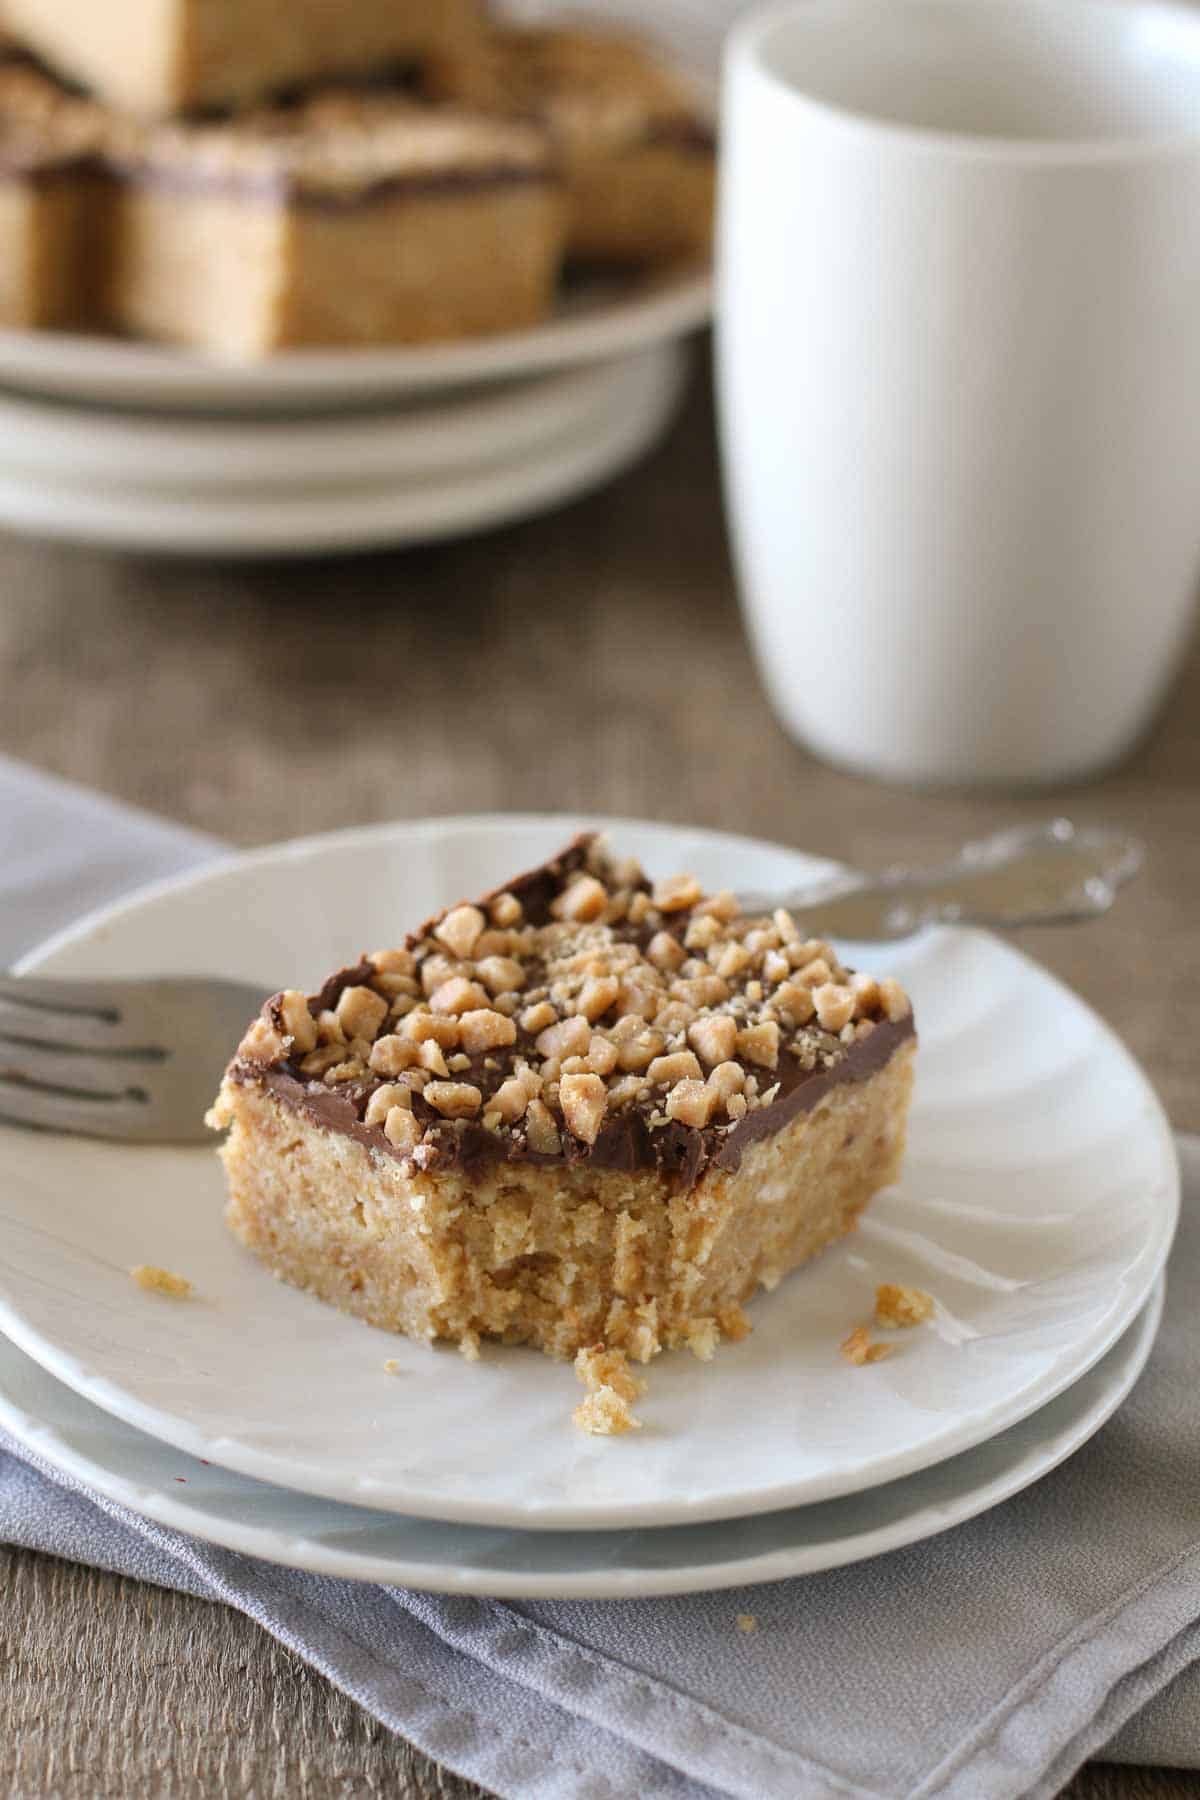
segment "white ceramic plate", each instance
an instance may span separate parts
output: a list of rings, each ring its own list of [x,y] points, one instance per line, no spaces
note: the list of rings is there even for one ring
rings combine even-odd
[[[220,1168],[211,1152],[118,1147],[9,1132],[0,1139],[0,1327],[46,1368],[106,1410],[184,1450],[263,1480],[358,1504],[446,1520],[549,1529],[622,1528],[755,1513],[836,1497],[907,1475],[984,1441],[1058,1395],[1106,1352],[1143,1306],[1165,1261],[1178,1209],[1178,1171],[1170,1131],[1144,1076],[1105,1025],[1035,964],[985,934],[942,930],[887,949],[883,961],[914,993],[922,1044],[909,1158],[900,1186],[876,1198],[857,1235],[753,1303],[754,1335],[705,1366],[680,1353],[653,1365],[643,1432],[618,1441],[584,1438],[568,1422],[578,1391],[571,1371],[531,1352],[486,1348],[481,1363],[385,1336],[273,1281],[222,1229]],[[478,891],[555,850],[569,833],[565,820],[499,817],[407,823],[278,847],[148,893],[60,937],[35,963],[59,973],[220,972],[261,982],[311,984],[370,944],[393,940],[438,903]],[[781,888],[827,867],[784,848],[715,833],[612,821],[613,840],[656,871],[691,868],[709,885]],[[892,1360],[851,1369],[836,1348],[884,1279],[915,1283],[939,1298],[937,1326],[906,1334]],[[135,1290],[126,1270],[143,1261],[178,1269],[197,1286],[186,1305]]]
[[[54,1379],[13,1345],[0,1337],[0,1425],[50,1466],[144,1517],[234,1551],[321,1574],[438,1591],[521,1599],[633,1598],[693,1592],[784,1579],[845,1565],[923,1540],[985,1511],[1047,1474],[1095,1433],[1131,1390],[1150,1353],[1163,1308],[1161,1279],[1135,1323],[1091,1370],[1051,1403],[989,1442],[913,1476],[841,1500],[738,1520],[618,1533],[500,1531],[403,1517],[338,1504],[267,1485],[191,1458],[106,1414]]]
[[[0,383],[20,391],[97,404],[157,410],[250,413],[334,410],[465,385],[506,380],[630,354],[692,331],[707,322],[713,309],[710,272],[690,268],[651,276],[631,276],[578,286],[566,295],[555,317],[540,327],[509,335],[410,349],[292,351],[252,364],[227,363],[193,352],[112,338],[44,332],[0,332]]]
[[[289,419],[190,415],[167,418],[65,405],[58,401],[0,393],[0,470],[48,482],[110,489],[116,485],[185,492],[190,496],[267,495],[305,489],[358,488],[375,482],[422,482],[522,456],[568,436],[578,437],[626,408],[648,386],[661,387],[665,371],[678,369],[684,355],[678,345],[664,344],[616,360],[438,396],[400,399],[387,408]]]
[[[37,430],[0,436],[0,524],[41,536],[172,555],[297,556],[426,542],[497,526],[562,505],[614,477],[648,451],[668,427],[683,393],[688,354],[680,345],[664,344],[617,364],[548,380],[549,392],[501,393],[395,420],[293,422],[264,426],[218,422],[185,425],[99,420],[77,412],[71,420],[40,418]],[[23,402],[14,411],[31,412],[37,403]],[[0,435],[5,430],[4,403],[0,400]]]

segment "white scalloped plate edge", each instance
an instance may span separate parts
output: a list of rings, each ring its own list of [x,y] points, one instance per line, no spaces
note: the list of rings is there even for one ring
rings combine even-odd
[[[1070,1458],[1112,1417],[1138,1381],[1153,1348],[1163,1313],[1165,1285],[1161,1276],[1142,1312],[1102,1360],[1054,1401],[987,1443],[905,1479],[846,1499],[740,1521],[621,1533],[615,1560],[599,1566],[609,1534],[496,1532],[375,1513],[274,1488],[188,1458],[92,1406],[8,1342],[0,1338],[0,1426],[46,1467],[136,1515],[224,1549],[309,1573],[437,1592],[509,1599],[631,1599],[702,1592],[800,1577],[864,1561],[916,1543],[971,1520],[1027,1489]],[[735,1556],[726,1540],[735,1533],[769,1542]],[[258,1523],[235,1515],[243,1510],[261,1515]]]
[[[257,363],[237,363],[160,345],[77,334],[0,331],[0,380],[27,394],[150,410],[205,409],[234,413],[353,407],[403,395],[446,391],[466,384],[498,382],[620,356],[693,331],[708,323],[714,307],[711,272],[689,269],[634,285],[596,303],[568,305],[543,325],[501,336],[415,348],[284,351]]]

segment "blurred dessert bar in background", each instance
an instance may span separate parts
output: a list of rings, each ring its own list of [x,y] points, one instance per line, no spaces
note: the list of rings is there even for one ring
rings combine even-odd
[[[0,47],[0,326],[120,332],[250,361],[290,347],[423,344],[523,330],[552,314],[567,261],[653,270],[706,258],[711,242],[715,156],[711,128],[690,85],[643,44],[597,31],[533,31],[491,23],[478,0],[346,0],[246,1],[116,0],[102,8],[76,0],[12,0],[5,17],[13,42]],[[187,110],[215,101],[238,103],[222,112]]]
[[[99,110],[61,90],[32,69],[13,62],[0,65],[0,325],[21,328],[65,327],[86,324],[88,290],[85,247],[96,194],[96,151],[102,126]]]
[[[245,357],[293,346],[409,343],[519,329],[543,318],[555,294],[566,218],[561,185],[542,133],[520,123],[416,104],[403,96],[346,91],[212,125],[174,124],[122,133],[110,149],[112,225],[101,301],[104,317],[120,329]]]
[[[643,42],[597,30],[544,30],[495,26],[482,47],[470,45],[430,62],[428,84],[439,95],[538,121],[547,129],[563,162],[573,208],[567,253],[583,261],[640,263],[706,256],[711,244],[715,175],[715,139],[712,118],[693,85]]]
[[[215,123],[139,124],[72,97],[30,66],[0,67],[0,322],[15,326],[68,325],[121,330],[247,358],[303,344],[411,343],[520,328],[543,317],[555,292],[566,213],[561,184],[543,133],[519,122],[421,105],[404,95],[330,90],[295,106],[259,110]]]
[[[481,29],[482,0],[204,0],[4,0],[4,20],[9,32],[49,65],[113,105],[133,112],[162,115],[195,108],[243,103],[280,90],[332,76],[367,73],[453,51],[461,39]]]

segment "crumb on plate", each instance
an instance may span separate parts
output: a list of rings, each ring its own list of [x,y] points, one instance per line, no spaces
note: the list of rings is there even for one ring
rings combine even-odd
[[[574,1365],[578,1378],[592,1395],[607,1387],[625,1401],[632,1402],[646,1392],[646,1382],[634,1374],[623,1351],[598,1344],[579,1350]]]
[[[193,1284],[182,1276],[157,1266],[143,1264],[132,1267],[129,1272],[131,1278],[145,1291],[161,1293],[176,1298],[185,1298],[193,1293]]]
[[[574,1423],[590,1434],[600,1436],[616,1436],[641,1428],[641,1422],[632,1412],[630,1404],[646,1392],[646,1382],[632,1372],[624,1351],[600,1343],[579,1350],[573,1363],[577,1376],[587,1389],[587,1395],[573,1414]]]
[[[875,1323],[882,1328],[909,1328],[925,1322],[934,1316],[935,1304],[932,1296],[914,1287],[884,1282],[877,1287],[876,1294]]]
[[[892,1355],[895,1347],[888,1344],[872,1343],[868,1326],[858,1326],[840,1345],[841,1355],[855,1367],[880,1361]]]
[[[632,1412],[628,1401],[611,1386],[601,1385],[585,1397],[573,1414],[574,1423],[591,1435],[608,1437],[622,1435],[641,1428],[641,1422]]]

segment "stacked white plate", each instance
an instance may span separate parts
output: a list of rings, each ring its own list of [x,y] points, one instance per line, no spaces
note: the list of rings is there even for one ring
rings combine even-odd
[[[48,536],[160,552],[219,555],[303,555],[420,542],[479,530],[552,508],[603,483],[644,455],[668,427],[681,398],[688,362],[682,339],[710,316],[712,287],[706,273],[686,273],[577,288],[544,327],[502,338],[408,350],[292,352],[255,365],[232,365],[162,347],[52,333],[0,333],[0,525]]]
[[[580,1393],[570,1369],[529,1351],[485,1346],[480,1362],[384,1335],[273,1280],[222,1228],[222,1172],[211,1150],[120,1146],[4,1130],[0,1144],[0,1422],[45,1461],[138,1513],[231,1548],[313,1571],[450,1591],[515,1596],[624,1596],[725,1586],[817,1571],[913,1542],[976,1514],[1046,1473],[1096,1431],[1136,1380],[1154,1340],[1179,1196],[1171,1132],[1146,1080],[1110,1030],[1035,964],[985,933],[940,929],[888,948],[883,959],[914,994],[921,1040],[909,1152],[900,1184],[875,1198],[857,1234],[752,1303],[753,1335],[704,1365],[679,1352],[651,1365],[641,1431],[618,1440],[588,1439],[569,1420]],[[514,817],[409,823],[277,847],[165,885],[84,922],[31,957],[26,967],[81,977],[174,971],[308,984],[444,900],[492,886],[557,849],[579,820]],[[829,868],[786,848],[712,833],[609,821],[615,843],[656,871],[691,868],[709,885],[786,891]],[[840,1340],[869,1316],[879,1281],[909,1282],[937,1297],[935,1322],[899,1336],[891,1359],[855,1369],[837,1354]],[[145,1261],[183,1272],[196,1289],[185,1303],[133,1289],[127,1271]],[[848,957],[880,966],[880,948],[845,946]]]

